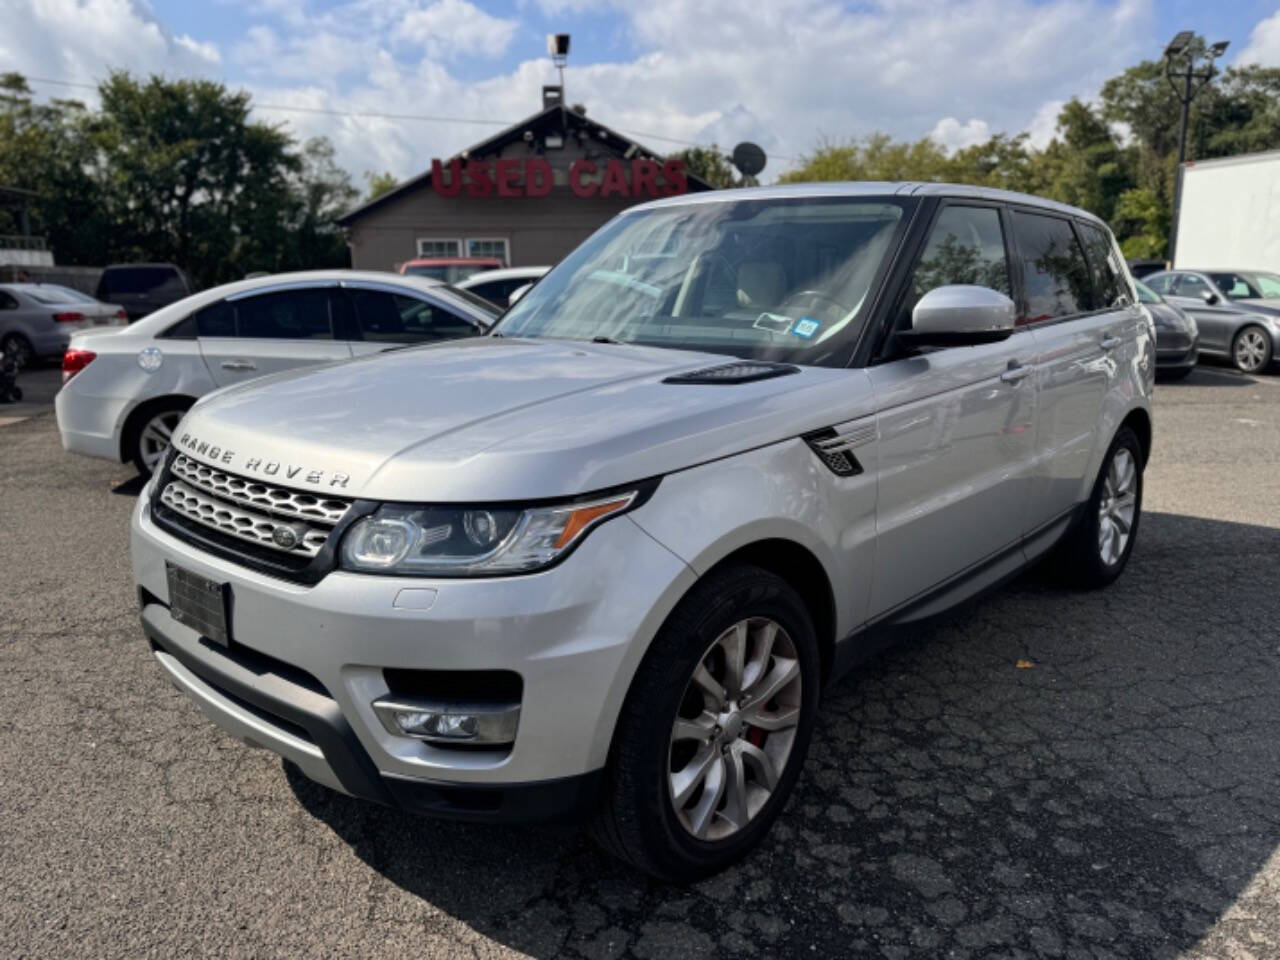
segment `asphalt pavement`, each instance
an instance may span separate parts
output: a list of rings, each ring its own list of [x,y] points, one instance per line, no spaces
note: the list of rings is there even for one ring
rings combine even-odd
[[[482,827],[435,822],[353,801],[310,783],[273,756],[224,736],[162,677],[139,633],[127,551],[127,519],[139,486],[128,467],[64,455],[48,407],[0,429],[0,941],[1,957],[700,957],[1280,957],[1280,375],[1249,379],[1220,369],[1157,388],[1155,447],[1135,553],[1122,580],[1101,593],[1071,592],[1038,570],[925,630],[845,678],[822,706],[815,742],[797,792],[762,849],[734,870],[688,890],[653,884],[597,852],[579,830]]]

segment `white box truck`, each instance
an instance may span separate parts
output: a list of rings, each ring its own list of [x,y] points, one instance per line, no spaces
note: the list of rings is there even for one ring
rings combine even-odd
[[[1174,258],[1174,268],[1201,269],[1224,268],[1280,272],[1280,150],[1227,158],[1189,162],[1183,164]]]

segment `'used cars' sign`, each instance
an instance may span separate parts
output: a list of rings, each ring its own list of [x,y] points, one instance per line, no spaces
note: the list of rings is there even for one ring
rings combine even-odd
[[[446,163],[437,158],[432,160],[432,185],[439,195],[455,198],[464,192],[471,197],[542,197],[550,194],[555,184],[552,166],[543,156],[503,157],[495,160],[475,159],[464,162],[456,157]],[[615,196],[648,197],[669,196],[688,192],[688,183],[682,160],[670,160],[660,163],[652,159],[636,158],[627,162],[615,157],[599,162],[584,157],[575,161],[569,169],[568,184],[574,195],[582,198]]]

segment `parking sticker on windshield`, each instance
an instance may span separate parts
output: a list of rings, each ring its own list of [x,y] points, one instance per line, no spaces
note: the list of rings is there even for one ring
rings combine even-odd
[[[809,317],[804,317],[796,322],[792,331],[795,335],[805,339],[811,339],[820,326],[819,322]]]
[[[785,335],[791,328],[792,318],[782,315],[766,312],[762,312],[754,322],[753,327]]]

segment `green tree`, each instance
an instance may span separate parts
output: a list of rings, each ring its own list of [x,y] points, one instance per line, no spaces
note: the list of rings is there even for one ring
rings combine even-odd
[[[686,172],[699,177],[715,188],[727,188],[757,186],[759,182],[755,176],[741,176],[732,165],[729,156],[722,152],[714,143],[710,148],[698,147],[691,147],[670,155],[669,159],[682,161]]]
[[[369,186],[365,197],[366,202],[374,200],[395,189],[398,185],[398,180],[391,172],[383,172],[365,171],[364,178]]]

